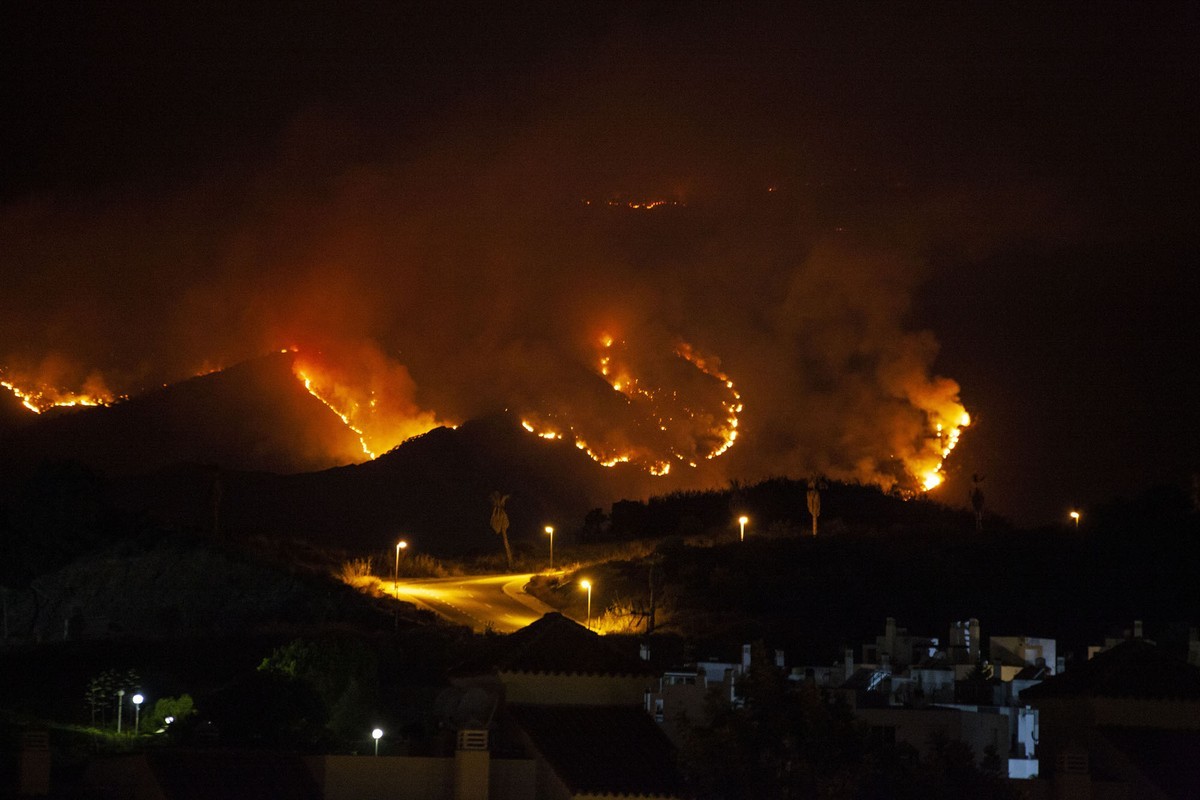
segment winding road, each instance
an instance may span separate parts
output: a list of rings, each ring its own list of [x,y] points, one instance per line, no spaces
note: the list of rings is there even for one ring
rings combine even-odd
[[[489,629],[501,633],[507,633],[523,628],[554,609],[524,591],[533,573],[411,580],[394,583],[383,581],[383,588],[391,587],[391,593],[398,598],[433,611],[453,623],[468,626],[477,633]]]

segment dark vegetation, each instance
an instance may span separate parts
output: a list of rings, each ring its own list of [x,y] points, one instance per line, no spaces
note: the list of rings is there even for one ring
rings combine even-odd
[[[355,551],[336,538],[322,544],[230,527],[224,514],[212,514],[211,471],[200,467],[191,523],[167,520],[128,504],[128,490],[76,462],[42,463],[0,491],[0,583],[4,598],[5,651],[0,663],[0,739],[11,753],[21,728],[50,719],[62,769],[77,768],[98,748],[130,747],[131,740],[113,738],[113,713],[96,699],[120,682],[152,688],[156,698],[196,712],[139,739],[138,746],[181,743],[341,752],[366,751],[374,724],[389,730],[385,751],[432,752],[449,743],[437,711],[449,667],[469,657],[484,640],[383,599],[352,590],[329,576],[341,557],[379,552],[379,541]],[[555,560],[580,565],[574,578],[543,581],[542,595],[582,616],[583,595],[574,579],[586,574],[596,584],[595,611],[620,607],[644,625],[652,584],[660,626],[652,646],[657,658],[702,658],[751,641],[787,650],[789,662],[827,663],[878,634],[887,615],[915,632],[943,636],[950,622],[977,616],[986,634],[1024,634],[1059,638],[1061,651],[1077,657],[1117,626],[1143,618],[1148,635],[1171,647],[1200,617],[1192,575],[1200,553],[1200,521],[1191,497],[1168,486],[1088,512],[1084,526],[1020,530],[990,516],[979,533],[969,512],[834,481],[824,487],[819,536],[812,538],[805,483],[782,478],[702,492],[681,492],[577,513],[574,526],[561,521]],[[859,794],[887,796],[991,796],[995,781],[947,742],[930,759],[871,747],[838,708],[803,694],[780,701],[768,675],[753,676],[747,709],[719,711],[692,742],[691,773],[704,794],[769,797],[779,788],[802,794],[854,785]],[[284,484],[279,476],[256,475],[257,490],[281,507],[308,493],[313,505],[337,481],[367,504],[384,490],[406,498],[417,481],[420,448],[455,450],[468,465],[471,438],[497,436],[493,421],[481,429],[431,434],[406,456]],[[479,503],[461,502],[483,532],[461,551],[490,554],[493,569],[503,557],[498,538],[487,529],[487,494],[503,477],[477,468],[469,482],[455,484],[454,469],[424,474],[447,498],[457,489]],[[513,543],[518,565],[540,568],[545,540],[528,536]],[[746,775],[711,770],[745,763],[733,756],[718,762],[715,752],[758,758]],[[750,517],[745,541],[738,541],[737,515]],[[157,726],[164,715],[146,708],[144,722]],[[241,490],[226,482],[225,500]],[[352,489],[360,477],[374,488]]]
[[[805,483],[776,480],[717,492],[689,493],[614,506],[611,523],[599,535],[618,539],[656,529],[674,534],[657,540],[652,555],[592,565],[583,570],[595,585],[594,609],[618,606],[642,613],[648,608],[652,570],[660,628],[701,644],[707,639],[742,642],[764,639],[815,662],[827,662],[880,633],[886,615],[912,630],[943,637],[951,621],[980,618],[986,635],[1032,635],[1058,638],[1061,650],[1083,657],[1086,647],[1134,619],[1145,619],[1163,641],[1186,640],[1188,626],[1200,619],[1200,601],[1191,576],[1200,553],[1200,519],[1186,493],[1168,486],[1092,511],[1081,530],[1066,525],[1023,531],[991,517],[977,534],[971,514],[924,501],[904,501],[867,487],[832,484],[823,493],[820,536],[812,538],[804,503]],[[574,579],[543,580],[544,594],[558,605],[581,603]],[[744,511],[753,520],[744,543],[739,541],[734,516]]]

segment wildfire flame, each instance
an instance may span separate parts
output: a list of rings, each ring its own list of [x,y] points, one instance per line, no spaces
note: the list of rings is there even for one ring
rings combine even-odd
[[[374,459],[408,439],[443,425],[433,413],[419,409],[412,398],[415,388],[406,369],[372,349],[341,355],[336,363],[316,353],[289,348],[282,352],[296,352],[293,363],[293,373],[309,393],[337,415],[344,425],[357,436],[365,459]]]
[[[363,452],[368,458],[373,460],[378,456],[371,450],[367,444],[363,430],[353,424],[348,414],[341,411],[320,391],[314,387],[313,378],[302,368],[297,367],[294,372],[304,385],[307,391],[337,415],[348,428],[357,435]]]
[[[698,458],[713,459],[725,453],[737,440],[738,416],[743,408],[740,394],[729,377],[720,370],[715,359],[700,355],[692,345],[681,341],[671,355],[704,377],[703,387],[707,393],[685,392],[682,386],[671,387],[643,375],[636,365],[638,361],[625,344],[606,333],[599,338],[595,370],[621,396],[643,424],[636,442],[620,440],[605,431],[599,442],[580,433],[573,424],[558,424],[553,415],[528,414],[521,424],[528,431],[546,439],[570,439],[576,447],[602,466],[611,467],[621,463],[634,463],[656,477],[669,474],[674,462],[696,467]],[[704,409],[706,404],[711,408],[713,390],[719,392],[718,414]]]
[[[0,380],[0,386],[11,392],[25,408],[34,413],[40,414],[54,408],[87,406],[91,407],[111,405],[117,398],[105,389],[100,387],[90,391],[76,392],[64,391],[45,386],[35,389],[23,389],[8,380]]]
[[[970,425],[971,420],[969,414],[963,409],[956,422],[948,422],[938,421],[934,423],[934,445],[936,449],[936,464],[918,473],[921,477],[923,491],[929,491],[940,485],[944,480],[943,468],[945,461],[957,445],[964,429]]]
[[[602,202],[609,207],[627,208],[634,210],[651,210],[662,207],[683,206],[687,204],[677,200],[657,199],[623,200],[619,199],[610,199]],[[589,199],[583,199],[582,204],[589,206],[593,205],[593,201]]]

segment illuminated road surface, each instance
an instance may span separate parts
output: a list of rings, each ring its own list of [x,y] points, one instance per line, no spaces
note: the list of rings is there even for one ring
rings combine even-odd
[[[454,623],[467,626],[480,633],[489,627],[496,632],[507,633],[520,629],[537,620],[545,613],[555,610],[522,590],[534,574],[500,575],[446,578],[406,581],[395,584],[382,583],[385,589],[390,588],[398,598],[429,609]]]

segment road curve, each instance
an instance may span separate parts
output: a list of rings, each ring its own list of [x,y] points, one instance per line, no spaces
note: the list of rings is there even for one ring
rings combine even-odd
[[[414,580],[402,581],[395,583],[384,581],[381,587],[398,598],[431,610],[455,624],[464,625],[479,633],[489,629],[501,633],[508,633],[526,626],[554,609],[523,591],[534,573],[527,573]]]

